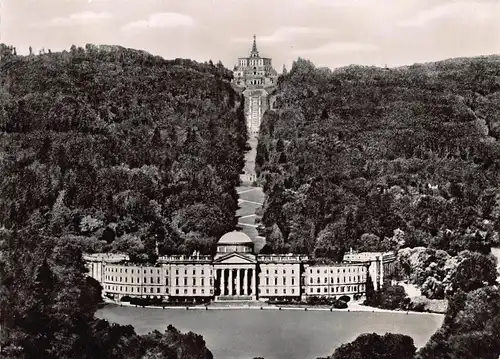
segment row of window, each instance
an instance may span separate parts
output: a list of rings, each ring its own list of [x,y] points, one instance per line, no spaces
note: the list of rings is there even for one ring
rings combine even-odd
[[[265,272],[266,276],[267,275],[270,273],[269,269],[266,269]],[[282,269],[282,273],[285,274],[286,274],[287,270],[286,269]],[[295,270],[293,269],[290,270],[291,274],[295,274]],[[278,274],[278,269],[275,269],[274,272],[274,274]]]
[[[134,277],[129,278],[127,277],[117,277],[105,275],[105,281],[115,282],[114,281],[122,283],[129,283],[133,284],[134,282]],[[200,286],[204,286],[206,282],[212,287],[213,279],[209,277],[207,282],[204,277],[199,278],[199,282],[196,277],[191,279],[191,285],[195,286],[199,283]],[[149,277],[149,284],[161,284],[160,277],[156,277],[156,282],[153,277]],[[184,276],[183,281],[184,286],[188,286],[188,278]],[[178,286],[180,282],[179,277],[175,277],[175,285]],[[147,277],[143,277],[143,282],[144,284],[148,283]],[[168,286],[169,282],[168,278],[165,278],[165,285]],[[136,278],[135,283],[140,284],[140,278]]]
[[[161,293],[161,287],[144,287],[140,286],[134,287],[123,286],[111,285],[104,285],[105,289],[111,291],[117,291],[127,293],[135,293],[133,292],[140,293]],[[169,290],[168,286],[165,289],[165,293],[168,294]],[[125,288],[124,292],[123,288]]]
[[[361,291],[364,291],[364,285],[360,285],[358,286],[340,286],[330,287],[330,292],[333,293],[358,292],[358,288],[360,292]],[[309,289],[309,293],[328,293],[328,287],[320,287],[314,288],[310,287]]]
[[[353,267],[355,268],[347,268],[347,272],[350,273],[351,273],[351,269],[353,273],[360,272],[364,272],[365,267]],[[337,268],[336,274],[337,273],[346,273],[346,268]],[[313,268],[309,268],[309,273],[313,273],[314,271],[314,269]],[[318,274],[322,273],[320,272],[322,271],[318,268],[315,272]],[[332,274],[334,273],[334,269],[332,268],[330,268],[330,273]],[[328,273],[328,269],[324,269],[323,271],[326,275]]]
[[[365,280],[363,276],[357,275],[357,277],[355,276],[350,277],[352,276],[345,277],[347,276],[340,277],[336,277],[336,283],[349,283],[356,280],[357,278],[357,282],[361,282]],[[309,277],[309,282],[310,284],[314,284],[314,279],[313,277]],[[316,277],[316,283],[319,284],[321,283],[321,277]],[[326,285],[328,282],[328,277],[323,277],[323,281]],[[330,282],[332,285],[335,281],[335,277],[330,277]]]
[[[282,277],[282,285],[287,285],[287,279],[286,277]],[[270,285],[270,281],[271,282],[269,277],[266,277],[265,280],[266,285]],[[278,285],[278,277],[274,277],[274,285]],[[291,285],[295,285],[295,279],[293,276],[291,279]]]
[[[198,284],[196,283],[200,283],[200,286],[205,286],[205,278],[200,278],[200,281],[197,281],[197,278],[191,278],[191,284],[188,284],[188,278],[184,277],[183,280],[183,285],[186,286],[190,285],[195,286]],[[178,286],[180,282],[179,277],[176,277],[175,280],[175,285]],[[209,286],[212,286],[213,284],[213,279],[211,278],[208,279]]]
[[[143,274],[155,274],[159,275],[160,273],[160,269],[152,270],[154,269],[143,269],[123,268],[107,267],[106,266],[105,271],[109,273],[129,273],[128,269],[129,271],[130,269],[130,274],[141,274],[141,271],[143,271]],[[205,269],[203,268],[198,268],[200,275],[205,275]],[[192,275],[196,275],[197,271],[197,269],[196,268],[191,271]],[[179,276],[179,269],[175,269],[175,274]],[[184,268],[184,274],[188,276],[188,270]],[[207,272],[207,276],[209,272],[211,276],[212,274],[213,276],[213,271],[211,270]],[[169,274],[168,270],[169,269],[165,270],[165,276]]]
[[[282,291],[277,290],[279,289],[274,289],[274,293],[272,293],[273,294],[293,295],[296,294],[295,289],[293,288],[289,291],[287,291],[287,288],[283,288]],[[271,293],[270,289],[266,288],[267,289],[263,289],[259,288],[259,294],[262,295],[265,293],[266,294],[271,294]]]
[[[161,287],[131,287],[125,286],[105,285],[105,289],[109,291],[118,292],[127,294],[128,293],[157,294],[161,293]],[[198,292],[197,288],[192,288],[189,291],[187,288],[182,291],[182,295],[183,294],[189,295],[190,294],[194,295],[199,294],[205,295],[203,294],[208,294],[213,295],[213,289],[206,290],[202,287]],[[179,295],[181,292],[179,289],[175,289],[175,294]],[[165,294],[169,294],[169,289],[168,286],[165,290]]]
[[[119,267],[121,268],[113,267],[106,267],[105,270],[106,272],[117,273],[128,273],[128,270],[130,270],[130,274],[141,274],[141,271],[143,271],[143,274],[154,274],[160,275],[160,269],[154,269],[156,270],[151,269],[147,269],[131,268],[125,268]],[[165,273],[168,274],[168,271]]]

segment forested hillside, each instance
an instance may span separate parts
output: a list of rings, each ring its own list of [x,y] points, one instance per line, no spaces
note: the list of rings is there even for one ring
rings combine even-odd
[[[156,240],[161,253],[201,251],[210,253],[214,240],[236,226],[237,195],[235,190],[243,164],[243,156],[247,137],[244,118],[239,106],[239,99],[230,86],[231,73],[221,65],[202,64],[180,59],[168,61],[144,52],[113,46],[99,46],[87,45],[85,49],[73,47],[69,52],[49,53],[33,56],[13,56],[4,46],[0,75],[0,171],[2,175],[0,186],[0,224],[10,229],[31,226],[42,228],[45,235],[77,235],[88,250],[111,250],[126,251],[137,258],[144,254],[153,255]]]
[[[239,98],[230,87],[231,74],[222,65],[202,64],[180,59],[168,61],[144,52],[113,46],[73,48],[68,52],[18,56],[8,47],[2,45],[0,68],[0,328],[0,358],[134,358],[211,359],[212,355],[201,337],[192,333],[182,334],[170,327],[163,335],[157,332],[146,336],[136,336],[132,327],[115,325],[93,318],[101,298],[99,283],[85,276],[82,251],[126,251],[136,261],[154,260],[157,241],[160,253],[210,252],[215,241],[220,235],[235,228],[236,194],[247,136],[245,122]]]
[[[316,68],[308,61],[299,59],[288,74],[280,77],[277,95],[278,110],[267,112],[261,127],[256,164],[266,195],[262,221],[275,252],[303,252],[322,257],[340,258],[345,249],[374,250],[420,246],[442,249],[454,253],[466,249],[488,253],[491,243],[497,242],[500,220],[500,143],[500,56],[457,59],[393,69],[351,66],[335,70]]]

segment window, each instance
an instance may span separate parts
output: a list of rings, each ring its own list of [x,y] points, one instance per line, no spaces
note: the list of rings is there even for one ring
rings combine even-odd
[[[193,278],[193,286],[197,285],[196,284],[196,278]]]
[[[266,277],[266,285],[269,285],[269,279],[270,278]]]
[[[278,285],[278,279],[279,278],[275,277],[275,285]]]
[[[176,270],[176,275],[180,274],[179,273],[179,270],[177,268]]]
[[[296,279],[292,277],[291,280],[291,284],[294,285],[294,279]]]
[[[286,289],[283,289],[283,294],[286,294]]]
[[[266,294],[269,294],[269,289],[266,289]]]
[[[327,284],[328,283],[328,279],[326,276],[324,279],[324,283]]]
[[[278,289],[275,289],[275,294],[279,293],[278,292]]]
[[[150,277],[150,283],[153,284],[153,277]]]
[[[184,277],[184,286],[187,286],[187,279],[188,278]]]
[[[150,288],[150,293],[153,293],[153,288]]]
[[[320,272],[320,270],[318,268],[317,271],[318,275]]]
[[[204,278],[201,278],[201,286],[204,286]]]
[[[187,294],[187,289],[184,289],[184,294]]]
[[[193,289],[193,294],[196,294],[196,289]]]
[[[168,279],[168,278],[165,278],[165,285],[168,286],[168,282],[169,284]]]
[[[320,278],[318,276],[317,281],[317,283],[320,284]]]
[[[153,274],[153,270],[151,268],[150,273],[151,274]]]
[[[201,293],[204,294],[205,293],[204,289],[201,289]]]
[[[176,277],[176,286],[180,285],[179,284],[179,279],[180,278]]]
[[[201,269],[201,275],[204,275],[204,271],[205,270]]]
[[[310,293],[313,293],[313,288],[310,288]]]
[[[284,276],[283,281],[283,285],[286,285],[286,279]]]
[[[158,286],[157,291],[157,293],[160,293],[160,288]]]
[[[185,275],[187,275],[187,269],[185,269],[184,272]]]
[[[292,268],[291,273],[292,274],[294,274],[294,270]]]
[[[327,294],[328,289],[326,286],[324,289],[325,294],[326,292]]]
[[[320,293],[320,288],[317,288],[317,293]]]
[[[160,284],[160,279],[161,278],[157,277],[157,284]]]
[[[176,294],[179,294],[179,289],[176,289]]]
[[[275,273],[276,274],[278,274],[278,270],[276,268]]]
[[[193,269],[193,275],[197,274],[196,273],[195,269]]]
[[[144,283],[147,283],[147,279],[148,278],[144,277]]]
[[[286,272],[285,268],[284,270],[283,268],[283,274],[287,273]]]
[[[293,289],[291,289],[291,293],[294,294],[295,292],[295,290]]]
[[[310,277],[310,284],[313,284],[313,279],[314,278]]]

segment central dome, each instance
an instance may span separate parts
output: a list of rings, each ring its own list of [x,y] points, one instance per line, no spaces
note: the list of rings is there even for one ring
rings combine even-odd
[[[219,239],[218,244],[249,244],[253,243],[249,236],[242,232],[234,231],[225,234]]]

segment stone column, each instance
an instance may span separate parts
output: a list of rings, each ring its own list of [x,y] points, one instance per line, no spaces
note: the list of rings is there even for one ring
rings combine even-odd
[[[236,274],[236,295],[241,295],[241,288],[240,283],[241,285],[240,277],[241,279],[240,274],[241,270],[242,269],[238,268]]]
[[[256,272],[255,268],[252,268],[251,271],[251,294],[254,296],[256,296]]]
[[[225,278],[225,271],[224,269],[220,269],[221,274],[220,279],[220,294],[221,296],[225,295],[225,284],[224,286]]]
[[[248,295],[248,269],[244,269],[243,284],[243,295]]]
[[[229,274],[228,291],[229,291],[228,295],[232,296],[233,294],[233,271],[231,267],[229,270]]]

